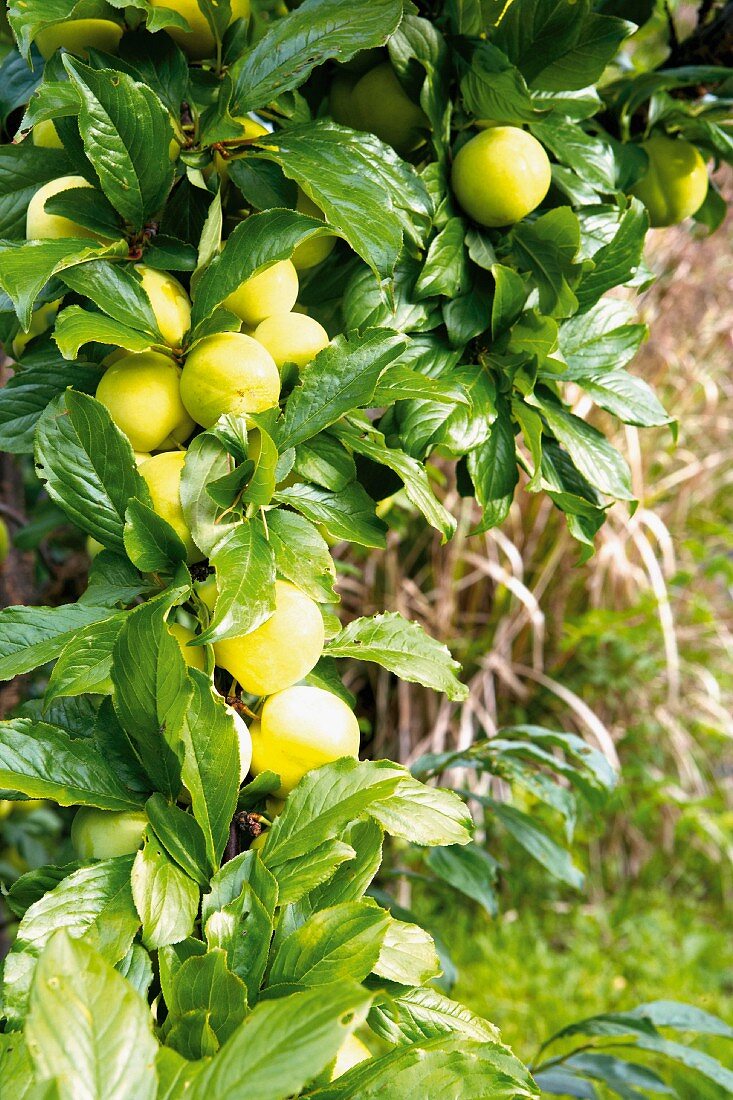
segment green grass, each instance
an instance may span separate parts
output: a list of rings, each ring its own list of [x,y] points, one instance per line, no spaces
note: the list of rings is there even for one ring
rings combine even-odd
[[[629,1009],[645,1002],[662,999],[685,1001],[733,1022],[733,928],[722,926],[719,907],[708,911],[680,897],[633,891],[599,905],[576,905],[563,912],[556,907],[533,906],[522,911],[505,913],[493,923],[476,907],[446,905],[441,909],[430,903],[430,920],[449,944],[460,975],[454,991],[456,998],[501,1027],[503,1039],[525,1060],[533,1059],[542,1040],[565,1025],[593,1014]],[[661,1073],[686,1100],[717,1100],[729,1094],[692,1077],[661,1066]],[[733,1042],[697,1040],[695,1044],[729,1066],[733,1065]]]

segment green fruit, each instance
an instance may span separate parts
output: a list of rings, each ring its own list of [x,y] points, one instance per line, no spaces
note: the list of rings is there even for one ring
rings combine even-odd
[[[78,857],[83,860],[98,859],[108,859],[134,853],[140,846],[143,834],[148,824],[147,816],[142,812],[125,811],[121,812],[113,812],[83,807],[76,812],[71,829],[71,838],[74,849]]]
[[[332,80],[329,91],[329,108],[332,118],[339,124],[356,128],[363,128],[355,122],[355,108],[353,102],[353,91],[359,78],[349,75],[337,74]]]
[[[31,340],[45,332],[51,327],[63,299],[59,299],[43,304],[33,311],[28,332],[19,331],[13,339],[12,344],[13,355],[16,360],[20,358]]]
[[[64,47],[72,53],[86,56],[89,47],[113,54],[117,50],[124,28],[118,23],[105,19],[67,19],[42,29],[35,39],[35,44],[44,58],[48,60],[57,49]]]
[[[166,344],[172,348],[179,348],[190,327],[191,313],[191,304],[187,293],[179,281],[169,274],[141,264],[135,267],[141,278],[142,285],[150,301],[161,334]]]
[[[63,145],[55,126],[52,120],[45,120],[39,122],[33,127],[31,136],[33,144],[38,147],[62,149]]]
[[[150,0],[152,6],[171,9],[184,17],[192,29],[185,31],[176,27],[166,27],[167,32],[180,47],[191,59],[198,60],[213,57],[216,51],[216,42],[208,22],[197,0]],[[231,21],[241,18],[248,18],[250,14],[250,0],[231,0]]]
[[[356,84],[351,95],[351,110],[355,128],[368,130],[401,153],[408,153],[423,141],[423,131],[429,128],[429,122],[422,109],[409,98],[389,62],[385,62],[365,74]]]
[[[277,580],[275,588],[275,610],[271,617],[249,634],[216,642],[214,648],[217,665],[226,669],[241,685],[245,691],[255,695],[269,695],[289,687],[305,677],[314,667],[321,655],[324,642],[324,629],[323,620],[317,604],[292,584]]]
[[[516,127],[508,126],[496,126],[483,131],[461,148],[455,158],[452,171],[452,185],[455,196],[467,214],[480,224],[489,227],[500,227],[516,223],[537,207],[547,194],[551,180],[550,162],[542,145],[530,134]]]
[[[705,161],[696,146],[680,138],[672,138],[656,133],[641,145],[648,157],[648,170],[632,190],[648,209],[651,227],[663,227],[677,224],[698,211],[707,194],[709,183]]]
[[[4,520],[0,516],[0,566],[7,560],[11,545],[11,539],[7,525]]]
[[[139,465],[139,471],[147,483],[155,512],[168,522],[180,537],[186,548],[188,564],[201,560],[202,554],[193,541],[190,530],[184,516],[180,496],[180,481],[186,455],[181,451],[168,451],[154,456]]]
[[[336,242],[336,237],[332,235],[326,235],[306,240],[295,248],[292,257],[292,262],[297,271],[305,270],[322,262],[332,251]],[[299,212],[324,221],[323,211],[304,193],[299,188],[296,208]]]
[[[39,239],[72,238],[88,238],[99,241],[99,235],[65,217],[48,213],[44,209],[45,203],[48,199],[66,190],[77,188],[88,188],[92,186],[85,178],[79,175],[68,175],[49,181],[35,191],[27,209],[26,224],[26,237],[30,240]]]
[[[254,338],[268,350],[279,369],[287,362],[295,363],[301,369],[313,360],[317,353],[329,345],[328,333],[314,318],[298,313],[290,313],[276,314],[262,321],[255,330]]]
[[[357,757],[360,743],[359,727],[355,716],[345,702],[333,694],[318,687],[296,686],[279,692],[266,699],[258,722],[253,722],[250,730],[253,745],[252,770],[253,776],[268,770],[280,775],[281,785],[276,794],[285,798],[309,770],[343,757]]]
[[[206,670],[206,659],[205,646],[189,646],[188,643],[196,637],[191,630],[176,622],[168,624],[168,631],[178,642],[182,655],[188,667],[195,668],[203,672]]]
[[[183,368],[180,391],[184,406],[195,421],[205,427],[210,427],[225,413],[244,416],[250,413],[258,413],[277,405],[280,391],[280,379],[277,367],[269,352],[252,338],[241,333],[222,333],[202,338],[188,355]]]
[[[246,325],[255,326],[272,314],[290,311],[297,300],[299,285],[297,271],[289,259],[273,264],[262,272],[243,282],[238,289],[228,296],[222,304],[237,315]]]
[[[172,358],[162,353],[149,351],[128,354],[111,365],[101,379],[96,392],[97,399],[106,407],[117,426],[127,435],[134,450],[144,452],[171,448],[188,437],[195,427],[181,399],[181,371]]]
[[[226,158],[218,151],[214,151],[213,164],[221,179],[229,180],[228,164],[231,159],[235,159],[238,152],[238,146],[245,142],[249,142],[253,139],[268,133],[267,128],[258,122],[246,116],[234,116],[233,121],[239,123],[241,127],[241,134],[239,138],[229,139],[221,144],[225,146],[230,154]]]
[[[227,713],[233,718],[238,740],[240,763],[239,781],[241,786],[244,782],[250,769],[252,757],[252,742],[250,732],[244,720],[232,706],[226,706]]]

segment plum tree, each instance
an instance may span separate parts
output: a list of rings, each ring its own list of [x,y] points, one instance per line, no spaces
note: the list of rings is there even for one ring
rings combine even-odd
[[[224,300],[223,305],[232,311],[248,326],[255,326],[272,314],[290,311],[297,300],[299,285],[297,272],[291,260],[283,260],[272,265],[260,273],[246,280]]]
[[[348,101],[353,127],[368,130],[403,154],[410,152],[423,140],[424,131],[429,128],[429,122],[421,108],[409,98],[390,63],[385,61],[362,76],[355,85]]]
[[[270,695],[293,685],[309,673],[320,658],[324,642],[324,624],[318,605],[300,590],[288,582],[278,580],[275,586],[275,611],[264,623],[248,634],[219,641],[213,645],[217,664],[227,670],[247,692],[256,695]]]
[[[36,37],[35,42],[43,57],[48,60],[58,48],[63,47],[72,53],[86,56],[88,49],[93,48],[114,54],[119,44],[123,31],[122,25],[112,20],[106,19],[90,18],[88,19],[65,19],[41,30]]]
[[[87,179],[79,175],[67,175],[51,180],[35,191],[28,206],[26,220],[26,236],[29,240],[73,237],[100,240],[98,234],[61,215],[56,215],[46,212],[44,208],[48,199],[66,190],[77,188],[88,188],[92,186]]]
[[[483,226],[502,227],[518,222],[539,205],[547,194],[551,180],[550,162],[542,145],[530,134],[514,126],[495,126],[483,131],[461,147],[453,162],[451,181],[455,196],[467,214]]]
[[[302,368],[312,361],[316,354],[329,344],[329,336],[323,326],[313,318],[300,313],[292,312],[274,314],[261,322],[254,331],[254,338],[268,350],[279,369],[287,362],[291,362]]]
[[[255,340],[242,333],[220,333],[200,339],[186,358],[181,376],[180,393],[185,409],[198,424],[210,428],[223,413],[242,415],[261,412],[277,405],[280,389],[280,376],[276,365],[269,352]]]
[[[202,555],[194,543],[183,513],[180,496],[180,481],[186,454],[182,451],[167,451],[150,458],[139,465],[139,471],[147,483],[155,512],[167,521],[180,537],[187,550],[187,559],[189,563],[200,560]]]
[[[696,146],[681,138],[672,138],[662,134],[654,134],[641,145],[648,157],[648,167],[646,172],[633,188],[633,193],[647,206],[651,227],[663,227],[673,225],[696,213],[704,201],[708,191],[709,183],[705,161]]]
[[[83,806],[75,814],[71,828],[71,838],[74,849],[78,857],[83,860],[100,859],[108,859],[133,853],[139,848],[148,822],[145,812],[125,811],[107,811]]]
[[[136,267],[144,289],[150,300],[160,332],[165,342],[172,348],[179,348],[184,336],[190,327],[191,305],[188,295],[179,281],[168,273],[159,271],[146,265],[141,264]]]
[[[191,28],[188,32],[176,27],[166,27],[167,32],[192,60],[200,60],[214,56],[216,46],[216,42],[207,19],[197,0],[150,0],[151,6],[172,9],[185,18]],[[231,21],[241,18],[248,18],[251,10],[250,0],[231,0]]]
[[[172,358],[162,352],[148,351],[125,355],[110,366],[102,377],[97,388],[96,397],[108,410],[115,423],[127,435],[134,450],[142,452],[173,448],[188,438],[195,426],[181,400],[181,370]]]
[[[306,270],[322,262],[332,251],[336,243],[336,237],[332,235],[307,239],[296,247],[291,258],[293,264],[297,271]],[[323,220],[324,216],[323,211],[299,187],[296,205],[298,212]]]
[[[206,655],[204,646],[191,646],[187,644],[196,637],[195,633],[181,624],[174,622],[168,624],[168,629],[179,644],[184,660],[188,666],[202,671],[206,670]]]
[[[282,782],[276,794],[284,798],[311,769],[343,757],[357,757],[360,743],[359,726],[354,713],[342,699],[326,690],[311,686],[293,686],[272,695],[266,700],[259,718],[250,728],[253,750],[251,770],[255,776],[266,770],[276,772]]]

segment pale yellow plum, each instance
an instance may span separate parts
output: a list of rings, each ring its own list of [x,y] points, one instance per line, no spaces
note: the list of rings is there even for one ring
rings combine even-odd
[[[71,838],[74,849],[78,857],[84,860],[97,859],[101,860],[131,854],[137,851],[140,846],[148,821],[146,813],[131,811],[115,812],[83,807],[77,811],[71,826]]]
[[[250,732],[248,727],[241,715],[231,706],[227,706],[226,711],[233,719],[238,740],[240,763],[240,785],[243,783],[250,769],[252,756],[252,742]]]
[[[312,361],[316,354],[329,344],[328,332],[315,319],[299,313],[292,312],[272,315],[261,322],[255,331],[254,338],[266,348],[280,369],[285,363],[291,362],[302,368]]]
[[[255,326],[272,314],[290,311],[297,300],[299,285],[297,272],[291,260],[277,262],[258,274],[245,281],[221,303],[248,325]]]
[[[27,212],[26,227],[26,236],[29,240],[73,237],[100,240],[99,235],[63,216],[47,213],[44,208],[46,201],[52,197],[66,190],[77,188],[88,188],[92,186],[85,178],[79,175],[67,175],[47,182],[36,191],[30,201]]]
[[[201,671],[205,671],[206,663],[205,646],[189,646],[188,643],[195,638],[195,634],[181,624],[175,622],[168,624],[168,631],[178,642],[182,655],[188,667],[196,668]]]
[[[142,285],[150,301],[161,334],[166,344],[172,348],[179,348],[190,327],[191,313],[191,304],[187,293],[179,281],[168,273],[140,264],[136,269],[141,278]]]
[[[190,530],[184,516],[180,496],[180,482],[186,455],[184,451],[168,451],[153,456],[139,466],[139,471],[147,483],[154,511],[169,523],[186,546],[188,564],[200,560],[203,556],[193,541]]]
[[[12,347],[13,355],[16,359],[21,357],[26,347],[30,341],[50,328],[63,299],[60,298],[40,306],[32,312],[31,323],[28,332],[21,331],[13,338]]]
[[[332,235],[324,235],[307,240],[296,246],[292,256],[292,263],[298,271],[305,270],[322,262],[332,251],[336,242],[336,237]],[[296,206],[297,211],[312,217],[324,220],[323,211],[299,188]]]
[[[275,586],[275,612],[263,624],[247,635],[225,639],[214,644],[216,663],[227,670],[248,693],[261,696],[280,691],[298,682],[312,670],[322,653],[324,642],[324,629],[323,620],[317,604],[292,584],[278,579]]]
[[[501,227],[518,222],[538,206],[547,194],[551,180],[550,162],[542,145],[530,134],[519,128],[511,126],[497,126],[484,130],[460,149],[454,160],[451,177],[454,194],[465,212],[479,224],[489,227]]]
[[[194,425],[181,400],[181,370],[172,358],[160,352],[147,351],[140,353],[131,353],[118,360],[105,372],[97,388],[96,397],[108,410],[115,423],[127,436],[135,451],[148,452],[176,445],[167,441],[173,436],[186,438],[193,431]]]
[[[271,695],[265,702],[258,722],[253,722],[250,730],[253,745],[252,772],[254,776],[268,770],[280,775],[281,785],[276,794],[285,798],[309,770],[343,757],[357,757],[360,743],[359,727],[356,717],[344,701],[324,689],[308,686],[294,686]]]
[[[384,62],[368,72],[357,82],[351,95],[351,105],[357,128],[368,130],[401,153],[411,152],[423,139],[423,131],[429,128],[429,121],[419,105],[410,99],[389,62]]]
[[[265,348],[252,338],[241,333],[220,333],[206,337],[197,343],[187,357],[183,368],[180,391],[184,406],[192,418],[204,427],[210,427],[225,413],[243,416],[261,412],[278,404],[280,379],[276,364]]]
[[[186,31],[176,27],[166,27],[167,32],[188,56],[196,61],[211,57],[215,54],[216,45],[214,36],[204,14],[196,0],[150,0],[153,7],[168,8],[175,11],[186,19],[191,29]],[[248,18],[250,14],[250,0],[231,0],[231,21],[240,18]]]
[[[641,145],[648,157],[648,168],[645,174],[633,188],[633,193],[647,206],[651,227],[664,227],[677,224],[695,213],[703,203],[707,194],[709,183],[705,161],[696,146],[680,138],[673,138],[656,133]]]
[[[47,59],[58,49],[63,47],[72,53],[86,56],[89,47],[110,53],[115,52],[119,44],[124,28],[114,21],[103,19],[67,19],[43,29],[35,39],[35,43],[43,57]]]
[[[367,1046],[355,1035],[350,1034],[339,1049],[331,1076],[332,1081],[341,1076],[357,1065],[371,1058],[371,1053]]]
[[[32,130],[32,141],[35,146],[48,148],[63,149],[63,144],[52,120],[44,120],[37,123]]]
[[[338,73],[332,80],[329,92],[329,107],[332,118],[339,124],[359,129],[364,128],[360,125],[355,113],[356,109],[353,100],[353,94],[358,78],[354,76]]]
[[[220,177],[224,180],[229,179],[228,164],[229,160],[236,156],[240,145],[268,133],[267,128],[255,120],[245,116],[234,116],[234,121],[241,125],[241,133],[239,137],[221,143],[228,150],[228,156],[222,155],[218,150],[214,152],[213,164]]]

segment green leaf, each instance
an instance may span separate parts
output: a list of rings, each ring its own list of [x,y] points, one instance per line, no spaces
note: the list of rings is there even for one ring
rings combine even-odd
[[[491,310],[491,331],[494,338],[510,328],[518,319],[524,307],[528,294],[528,289],[524,278],[512,269],[501,264],[493,263],[490,269],[494,279],[495,287]]]
[[[153,337],[155,343],[162,343],[162,338],[158,329],[157,321],[149,298],[130,264],[114,263],[107,260],[98,260],[79,265],[64,272],[61,280],[74,291],[89,298],[96,306],[118,322]]]
[[[20,923],[15,940],[5,962],[3,994],[5,1017],[16,1028],[25,1015],[37,960],[53,933],[62,928],[77,939],[82,937],[113,965],[127,955],[140,923],[133,902],[130,885],[132,858],[126,856],[83,867],[69,875],[28,909]]]
[[[161,342],[100,313],[87,310],[74,305],[64,309],[59,313],[54,330],[53,337],[63,357],[68,360],[75,360],[82,345],[95,342],[117,346],[131,352],[140,352],[148,350]]]
[[[127,246],[124,241],[104,245],[76,238],[30,240],[21,242],[0,241],[0,286],[12,300],[20,323],[26,332],[29,328],[34,304],[41,291],[52,276],[85,261],[110,256],[126,254]]]
[[[209,677],[195,669],[190,669],[189,679],[193,692],[182,730],[182,738],[185,748],[182,770],[182,780],[190,794],[194,817],[203,831],[211,870],[218,868],[229,834],[229,826],[235,811],[239,781],[239,746],[233,719],[212,692]]]
[[[205,837],[195,818],[156,792],[146,802],[146,811],[156,839],[163,846],[170,857],[200,886],[207,887],[209,882],[209,871]]]
[[[44,211],[67,218],[102,238],[114,240],[124,235],[125,227],[116,210],[102,192],[93,187],[79,186],[71,187],[48,198],[44,203]]]
[[[465,226],[461,218],[456,217],[450,219],[431,242],[421,273],[415,285],[415,291],[418,298],[441,295],[452,298],[461,294],[466,288],[468,277],[467,259],[464,246]]]
[[[426,859],[427,864],[438,877],[468,897],[478,902],[490,917],[495,917],[498,912],[498,904],[494,887],[497,875],[497,862],[482,848],[473,842],[464,846],[446,846],[432,849]]]
[[[67,643],[75,638],[82,629],[90,625],[113,617],[109,608],[77,603],[53,607],[17,606],[0,610],[0,680],[8,680],[47,663],[60,655]]]
[[[421,242],[430,214],[429,198],[421,180],[392,150],[373,135],[353,131],[324,119],[302,126],[290,128],[262,138],[255,155],[276,162],[288,178],[293,179],[324,213],[327,222],[369,266],[377,278],[387,278],[393,273],[402,244],[403,232],[417,242]]]
[[[633,359],[646,335],[646,325],[630,323],[635,314],[630,303],[603,297],[597,304],[585,312],[565,320],[559,327],[559,348],[569,368],[563,377],[571,379],[602,370],[620,369]]]
[[[125,514],[125,525],[123,535],[124,545],[130,559],[141,572],[171,574],[179,564],[187,560],[187,548],[178,534],[170,524],[147,505],[138,500],[132,499]]]
[[[278,884],[280,905],[290,905],[301,900],[304,895],[331,879],[339,868],[350,863],[354,858],[356,853],[352,847],[338,840],[330,839],[319,845],[310,852],[307,860],[292,861],[284,868],[278,868],[275,876]]]
[[[127,810],[140,808],[141,799],[121,782],[116,773],[89,738],[72,738],[66,731],[43,722],[36,722],[26,718],[17,718],[0,724],[0,787],[19,791],[31,798],[50,798],[64,806],[77,804],[88,805],[108,810]]]
[[[409,842],[424,846],[437,846],[469,843],[473,826],[471,818],[462,799],[455,792],[445,789],[429,787],[416,781],[408,775],[404,777],[392,795],[371,807],[369,813],[391,835],[400,837]]]
[[[147,486],[136,468],[131,446],[126,436],[116,427],[105,407],[91,397],[69,390],[48,406],[37,426],[35,451],[36,469],[50,497],[60,505],[72,521],[108,548],[120,553],[125,553],[123,537],[125,513],[131,497],[149,502]]]
[[[127,74],[108,69],[93,69],[66,54],[63,63],[80,96],[79,129],[88,158],[98,174],[102,189],[109,200],[134,229],[141,229],[147,221],[158,213],[172,184],[174,168],[167,156],[150,156],[150,149],[166,150],[173,134],[168,117],[156,95],[146,86],[131,79]]]
[[[113,1097],[117,1100],[154,1100],[158,1089],[154,1061],[157,1045],[147,1004],[102,955],[86,942],[73,939],[68,932],[62,931],[53,936],[38,964],[25,1033],[37,1073],[42,1079],[54,1077],[59,1084],[58,1100],[76,1100],[81,1095],[92,1097]]]
[[[469,1100],[482,1100],[489,1097],[493,1100],[514,1100],[539,1096],[538,1090],[528,1071],[506,1047],[497,1042],[469,1040],[462,1035],[442,1035],[413,1045],[402,1046],[382,1057],[362,1063],[353,1069],[344,1077],[314,1093],[314,1100],[375,1100],[388,1095],[390,1100],[414,1100],[415,1096],[431,1096],[437,1081],[439,1090],[446,1081],[450,1087],[460,1081],[461,1096]]]
[[[270,101],[301,84],[314,68],[331,59],[346,61],[362,50],[384,45],[401,20],[403,8],[399,0],[375,0],[372,4],[355,9],[350,0],[308,0],[298,9],[276,23],[245,58],[236,75],[235,100],[238,111],[243,112],[267,105]]]
[[[539,825],[528,815],[511,806],[488,799],[486,803],[515,840],[554,877],[580,891],[584,886],[584,875],[572,862],[569,852],[557,845]]]
[[[208,491],[208,486],[230,472],[232,465],[232,460],[223,442],[212,434],[204,432],[194,438],[188,448],[180,485],[180,496],[185,519],[191,531],[194,542],[205,555],[210,556],[217,545],[239,529],[239,519],[226,522],[217,522],[219,509]]]
[[[479,1042],[497,1042],[499,1038],[498,1028],[472,1013],[468,1009],[431,988],[414,988],[400,993],[380,1004],[375,1004],[369,1016],[369,1026],[386,1042],[397,1045],[413,1043],[443,1035],[457,1034]]]
[[[513,243],[518,262],[522,269],[531,273],[538,287],[540,311],[555,317],[570,316],[578,307],[578,300],[573,289],[581,273],[581,265],[575,262],[580,242],[580,228],[577,217],[569,207],[561,207],[541,216],[532,222],[520,222],[513,231]]]
[[[170,860],[155,837],[149,834],[145,837],[143,847],[136,855],[131,874],[132,893],[136,908],[142,922],[142,939],[145,946],[151,950],[181,941],[192,933],[199,905],[199,890],[194,881]]]
[[[509,411],[502,400],[497,405],[497,415],[491,424],[489,439],[468,454],[468,470],[475,490],[476,498],[483,510],[481,528],[485,530],[502,522],[508,513],[518,479],[517,463],[514,430]]]
[[[78,361],[71,367],[60,361],[55,347],[50,343],[42,348],[24,355],[22,367],[5,384],[0,391],[0,448],[7,453],[33,453],[35,428],[39,418],[49,403],[70,387],[89,394],[95,393],[103,371],[97,364]]]
[[[26,212],[31,199],[40,186],[63,175],[70,167],[65,151],[34,146],[29,140],[18,144],[0,144],[0,238],[23,240],[26,235]]]
[[[87,693],[107,694],[112,690],[110,676],[113,648],[124,621],[124,612],[98,622],[92,623],[76,632],[64,648],[51,674],[44,697],[46,705],[63,696],[75,696]]]
[[[199,636],[199,643],[212,642],[248,634],[267,620],[275,610],[275,568],[274,553],[268,542],[262,521],[253,519],[239,524],[233,532],[217,546],[209,559],[216,571],[218,595],[213,616],[208,626]]]
[[[180,594],[174,589],[169,598],[143,604],[128,614],[114,648],[112,674],[114,707],[120,722],[130,738],[140,762],[156,788],[173,799],[180,793],[182,748],[181,733],[192,690],[187,680],[186,667],[178,642],[167,629],[165,619],[172,601]]]
[[[453,660],[446,646],[427,635],[419,624],[406,620],[398,612],[386,612],[378,615],[354,620],[326,645],[325,653],[335,657],[349,657],[378,663],[403,679],[443,692],[451,699],[458,701],[467,697],[467,689],[456,677],[461,665]]]
[[[509,61],[505,54],[489,42],[479,42],[471,55],[470,64],[461,79],[460,85],[462,98],[467,111],[476,118],[488,119],[505,124],[521,125],[536,119],[539,113],[534,106],[526,83],[521,73]]]
[[[630,471],[624,459],[598,430],[552,401],[540,400],[538,404],[554,436],[567,450],[580,473],[602,493],[620,500],[633,500]]]
[[[559,162],[574,170],[581,179],[602,194],[613,194],[616,189],[616,166],[611,144],[601,138],[589,135],[574,121],[553,114],[547,118],[536,120],[531,127],[534,136],[548,148]]]
[[[185,1019],[188,1014],[202,1012],[219,1045],[225,1042],[243,1021],[247,1011],[247,990],[245,984],[227,968],[226,953],[218,948],[209,950],[205,955],[195,955],[185,960],[174,976],[169,993],[170,1000],[166,999],[169,1015],[166,1025],[175,1032],[177,1020]],[[167,1038],[169,1044],[175,1046],[174,1035],[169,1032]]]
[[[274,993],[303,987],[327,985],[350,979],[362,982],[377,963],[390,920],[389,916],[373,902],[360,901],[342,904],[316,912],[299,928],[280,943],[272,962],[268,982]]]
[[[648,226],[648,216],[645,208],[638,199],[630,199],[628,207],[621,217],[615,234],[611,240],[596,251],[593,256],[594,267],[583,277],[577,289],[578,308],[581,313],[586,311],[598,301],[607,291],[628,281],[636,274],[641,261],[645,237]]]
[[[334,589],[335,567],[327,544],[315,526],[300,515],[280,509],[275,509],[268,513],[267,520],[269,541],[274,554],[276,570],[318,603],[333,603],[338,599]]]
[[[316,486],[300,484],[281,490],[275,494],[275,499],[294,508],[312,522],[323,527],[334,539],[352,541],[364,546],[382,549],[386,546],[386,525],[376,514],[375,503],[358,482],[354,482],[337,494]]]
[[[147,951],[139,944],[133,943],[126,956],[116,964],[115,968],[143,998],[147,998],[149,990],[153,980],[153,970],[151,958]]]
[[[646,427],[659,426],[670,423],[671,419],[648,384],[642,379],[636,377],[623,370],[600,371],[589,374],[576,375],[574,379],[599,406],[617,417],[625,423]]]
[[[434,941],[427,931],[418,925],[394,919],[390,919],[381,947],[377,961],[374,966],[374,973],[385,980],[407,986],[413,986],[425,984],[440,975],[441,969]]]
[[[372,998],[368,992],[355,983],[344,981],[335,988],[319,988],[258,1005],[210,1063],[196,1078],[189,1092],[190,1100],[208,1100],[213,1096],[236,1096],[238,1100],[282,1100],[298,1092],[334,1059],[342,1043],[364,1019]]]

